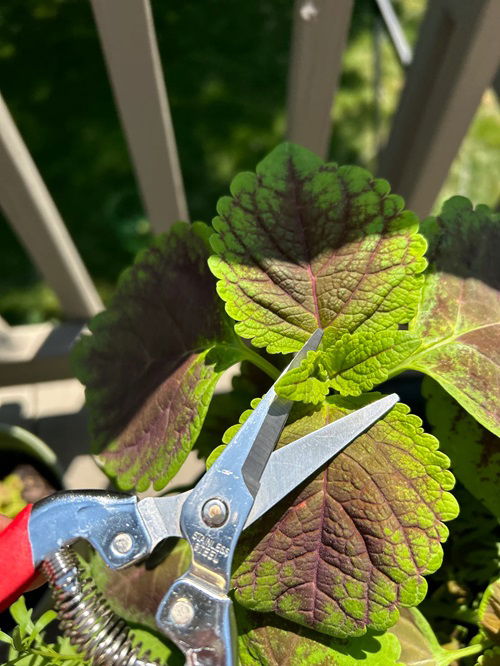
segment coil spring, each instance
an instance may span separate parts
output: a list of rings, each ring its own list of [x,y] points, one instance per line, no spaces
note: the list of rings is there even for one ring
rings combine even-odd
[[[124,621],[113,612],[91,579],[85,578],[76,556],[71,548],[65,547],[43,563],[43,569],[52,591],[55,609],[58,613],[61,629],[75,647],[95,666],[161,666],[157,661],[149,661],[149,652],[139,657],[142,645],[133,646],[129,631]]]

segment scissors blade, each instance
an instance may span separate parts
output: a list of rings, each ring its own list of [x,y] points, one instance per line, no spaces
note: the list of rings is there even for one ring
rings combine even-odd
[[[293,402],[280,399],[274,390],[275,382],[229,444],[198,485],[197,489],[219,470],[233,474],[241,478],[253,497],[256,496],[259,486],[259,480],[284,426]],[[150,535],[151,541],[155,545],[167,537],[182,537],[181,518],[185,502],[190,498],[192,490],[178,495],[156,498],[144,498],[138,504],[138,508],[144,520]],[[295,356],[280,376],[299,364],[308,352],[317,348],[324,332],[319,328]]]
[[[360,409],[273,452],[260,480],[260,487],[244,527],[245,530],[295,488],[346,447],[358,436],[389,411],[399,400],[398,394],[391,394],[369,404]],[[192,491],[187,491],[178,495],[143,499],[138,504],[139,511],[144,519],[154,546],[168,536],[181,537],[180,518],[183,505]]]
[[[398,394],[391,394],[369,404],[281,448],[272,453],[260,480],[260,486],[252,508],[243,529],[248,527],[333,457],[340,452],[374,423],[383,416],[399,401]]]
[[[261,475],[277,442],[288,417],[293,402],[278,397],[274,389],[275,382],[211,468],[206,476],[213,475],[222,470],[231,470],[232,474],[241,475],[246,486],[253,497],[257,494]],[[317,329],[281,374],[280,377],[293,368],[297,367],[305,357],[308,351],[317,349],[322,338],[323,330]]]

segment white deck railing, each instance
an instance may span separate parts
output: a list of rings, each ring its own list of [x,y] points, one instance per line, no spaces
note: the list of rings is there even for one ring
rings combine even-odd
[[[390,181],[392,189],[404,197],[408,207],[421,216],[428,214],[444,182],[456,154],[478,107],[485,89],[492,84],[500,62],[500,4],[499,0],[469,0],[465,2],[454,0],[432,0],[422,24],[412,66],[408,72],[405,88],[392,124],[391,134],[379,166],[380,174]]]
[[[331,112],[334,96],[340,79],[342,58],[347,40],[351,19],[353,0],[320,0],[310,1],[296,0],[294,10],[294,18],[289,70],[287,116],[287,135],[291,141],[307,147],[326,159],[332,129]]]
[[[188,221],[188,213],[166,88],[160,60],[149,0],[91,0],[92,7],[118,109],[145,207],[152,229],[158,233],[167,230],[172,223],[178,220]]]
[[[58,296],[65,315],[69,318],[84,319],[93,315],[102,308],[101,300],[87,272],[52,199],[24,143],[2,98],[0,96],[0,200],[3,211],[42,275]]]

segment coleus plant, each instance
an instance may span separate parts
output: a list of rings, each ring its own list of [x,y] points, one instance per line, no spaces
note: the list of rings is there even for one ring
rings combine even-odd
[[[240,173],[231,183],[231,195],[220,199],[213,225],[178,223],[139,255],[134,265],[122,275],[110,307],[93,319],[75,350],[77,374],[86,387],[95,452],[106,472],[122,490],[165,489],[194,446],[210,461],[231,437],[286,361],[283,355],[297,351],[317,327],[325,329],[322,346],[278,382],[278,393],[297,402],[278,445],[282,446],[380,396],[371,389],[407,370],[424,372],[429,418],[462,485],[499,519],[500,450],[495,435],[499,434],[500,288],[496,254],[500,216],[459,196],[446,202],[440,215],[420,222],[384,180],[376,179],[362,168],[325,163],[304,148],[287,143],[278,147],[257,166],[256,173]],[[246,664],[369,664],[424,663],[412,655],[412,645],[426,646],[427,663],[447,664],[464,655],[484,653],[482,663],[487,665],[500,640],[491,633],[480,632],[473,645],[453,650],[443,648],[416,607],[427,594],[426,576],[439,568],[448,531],[444,523],[458,516],[448,458],[407,405],[400,403],[320,472],[266,515],[240,542],[233,579],[239,622],[241,663]],[[169,584],[187,566],[187,550],[181,542],[155,568],[109,572],[94,558],[90,567],[106,595],[127,620],[154,630],[153,611]],[[231,393],[213,396],[220,375],[237,363],[242,364]]]

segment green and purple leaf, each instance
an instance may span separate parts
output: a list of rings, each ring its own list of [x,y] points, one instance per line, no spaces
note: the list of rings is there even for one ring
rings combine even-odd
[[[332,638],[282,620],[274,620],[265,615],[245,612],[241,607],[236,606],[239,641],[239,657],[241,666],[326,666],[354,666],[361,662],[366,666],[397,666],[400,648],[397,638],[389,633],[378,635],[369,634],[343,642],[336,641]]]
[[[248,612],[236,603],[240,665],[245,666],[256,666],[263,663],[272,666],[301,666],[306,663],[311,665],[352,666],[361,658],[367,666],[388,666],[396,664],[400,649],[397,639],[389,634],[377,635],[370,634],[347,641],[338,642],[327,636],[279,619]],[[158,566],[150,568],[142,565],[118,571],[109,569],[98,556],[93,556],[89,565],[89,571],[95,580],[99,590],[106,598],[115,612],[134,626],[134,634],[138,624],[156,633],[155,614],[159,603],[172,582],[186,570],[190,561],[190,551],[186,542],[180,541]],[[143,631],[141,637],[146,645],[155,637]]]
[[[298,367],[288,372],[277,384],[276,391],[283,398],[310,403],[321,403],[332,388],[342,395],[359,395],[388,379],[389,372],[394,372],[418,347],[420,343],[419,337],[407,331],[395,330],[376,332],[346,333],[339,337],[336,330],[330,328],[325,331],[321,350],[311,351]]]
[[[237,600],[248,608],[263,612],[273,612],[292,621],[340,638],[360,636],[370,629],[381,631],[393,625],[398,617],[398,607],[416,605],[424,598],[427,586],[423,576],[436,570],[442,562],[442,543],[449,533],[442,521],[454,519],[458,512],[457,503],[450,493],[454,480],[447,468],[449,459],[437,450],[438,441],[422,431],[420,418],[410,414],[407,406],[399,404],[354,442],[310,482],[266,515],[252,531],[244,534],[237,552],[240,562],[233,579]],[[295,421],[285,428],[279,445],[284,445],[358,408],[380,396],[374,393],[356,398],[330,397],[319,407],[295,415]]]
[[[175,474],[184,461],[199,433],[216,384],[222,370],[238,360],[238,345],[215,289],[215,281],[207,266],[209,228],[200,223],[191,225],[179,223],[139,256],[134,265],[122,275],[109,309],[93,318],[89,326],[92,335],[83,337],[75,349],[76,374],[86,387],[94,449],[107,472],[122,489],[145,490],[152,482],[156,490],[162,489]]]
[[[403,210],[403,199],[391,193],[387,181],[373,178],[367,171],[357,167],[340,167],[332,163],[326,163],[306,149],[287,143],[278,147],[259,164],[255,173],[241,173],[231,183],[231,197],[223,197],[218,204],[218,217],[214,219],[215,236],[210,240],[215,253],[208,264],[218,280],[217,288],[230,316],[238,322],[235,327],[236,333],[271,352],[296,352],[315,329],[333,326],[340,332],[381,331],[409,321],[414,315],[421,287],[420,273],[425,267],[425,239],[417,233],[418,221],[413,213]]]
[[[500,274],[498,258],[498,239],[500,235],[500,215],[492,213],[484,204],[473,209],[470,202],[462,197],[454,197],[445,203],[440,217],[426,219],[421,228],[429,243],[428,259],[429,263],[418,314],[410,329],[422,337],[423,347],[410,359],[407,366],[430,375],[484,426],[500,436]]]
[[[422,387],[422,391],[427,400],[427,417],[433,428],[433,432],[440,442],[441,448],[450,457],[452,470],[468,491],[487,507],[500,520],[500,440],[493,433],[482,426],[433,380],[425,377]]]

